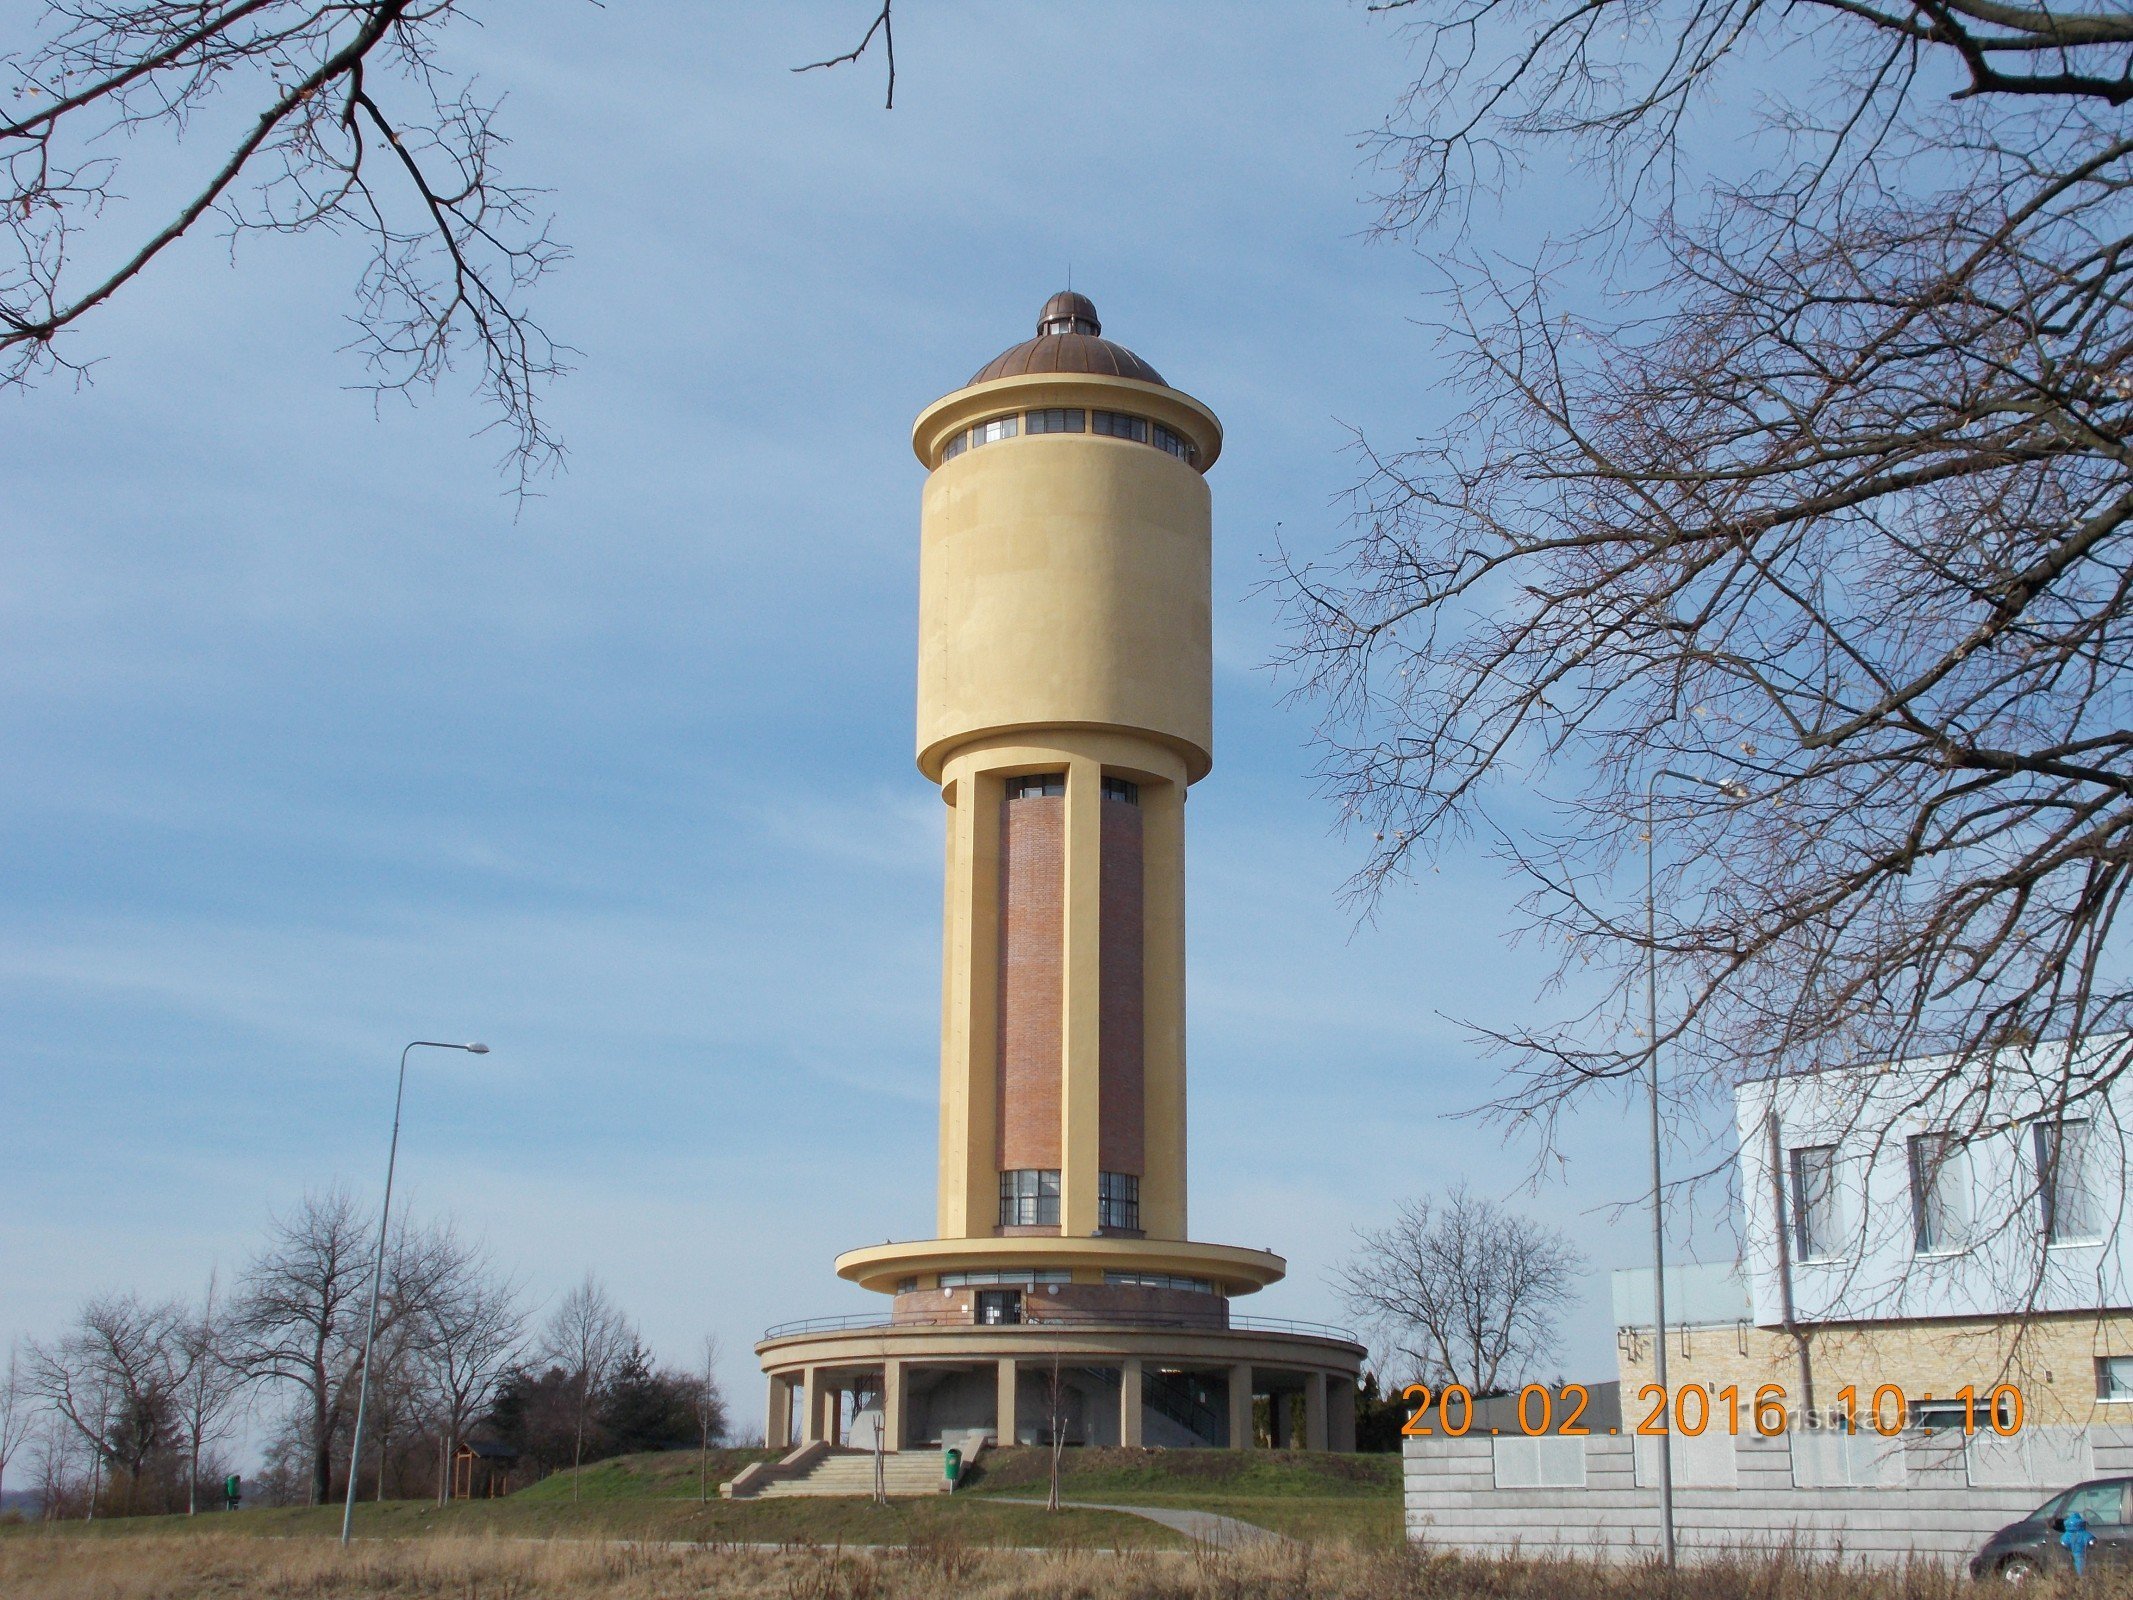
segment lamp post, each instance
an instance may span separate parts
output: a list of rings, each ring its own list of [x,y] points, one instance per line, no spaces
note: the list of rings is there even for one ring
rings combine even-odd
[[[1676,1539],[1673,1501],[1672,1398],[1667,1383],[1666,1319],[1664,1281],[1665,1246],[1663,1200],[1662,1128],[1659,1072],[1655,868],[1656,849],[1655,796],[1660,780],[1671,779],[1710,789],[1736,800],[1746,800],[1749,792],[1741,784],[1663,769],[1651,778],[1646,791],[1647,1083],[1649,1100],[1652,1186],[1655,1382],[1670,1413],[1659,1437],[1659,1500],[1662,1558],[1668,1569],[1676,1565]]]
[[[387,1230],[408,1055],[416,1047],[456,1050],[479,1055],[490,1053],[487,1044],[476,1042],[461,1044],[417,1039],[404,1048],[400,1060],[385,1187],[362,1356],[358,1406],[354,1426],[348,1482],[340,1540],[344,1547],[349,1543],[371,1373],[373,1346],[387,1242]]]

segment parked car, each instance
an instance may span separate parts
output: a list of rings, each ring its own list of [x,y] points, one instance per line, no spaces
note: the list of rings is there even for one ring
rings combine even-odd
[[[1973,1578],[1995,1577],[2015,1583],[2052,1571],[2071,1571],[2071,1556],[2059,1541],[2069,1514],[2082,1513],[2095,1537],[2087,1559],[2095,1565],[2133,1565],[2133,1478],[2117,1478],[2084,1482],[2051,1498],[2023,1519],[1992,1534],[1968,1566]]]

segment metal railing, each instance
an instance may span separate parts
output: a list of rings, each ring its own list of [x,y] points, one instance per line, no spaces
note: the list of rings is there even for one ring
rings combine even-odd
[[[1197,1317],[1175,1313],[1121,1311],[1081,1312],[1047,1309],[1046,1314],[1009,1323],[980,1323],[971,1309],[884,1317],[880,1313],[793,1320],[766,1328],[761,1342],[808,1334],[855,1331],[893,1332],[931,1327],[1064,1327],[1266,1332],[1325,1338],[1362,1346],[1363,1341],[1351,1330],[1325,1324],[1281,1318],[1230,1317],[1225,1324],[1218,1316]]]

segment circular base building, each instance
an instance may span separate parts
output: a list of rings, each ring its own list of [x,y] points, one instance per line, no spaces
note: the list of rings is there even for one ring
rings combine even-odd
[[[928,473],[922,501],[917,763],[946,806],[941,1119],[936,1239],[861,1248],[838,1259],[839,1275],[890,1299],[883,1316],[774,1327],[756,1349],[770,1380],[770,1443],[872,1443],[877,1428],[892,1450],[984,1434],[998,1441],[1248,1448],[1262,1434],[1275,1444],[1349,1450],[1363,1347],[1342,1331],[1233,1316],[1230,1302],[1285,1275],[1274,1253],[1192,1241],[1187,1234],[1184,919],[1185,794],[1212,769],[1211,504],[1205,477],[1223,444],[1215,414],[1102,333],[1093,304],[1070,292],[1046,302],[1036,332],[919,415],[911,442]]]
[[[1232,1315],[1228,1298],[1282,1276],[1282,1259],[1263,1252],[1187,1243],[1152,1252],[1134,1240],[1017,1240],[1024,1266],[962,1264],[998,1256],[960,1240],[877,1246],[841,1257],[840,1274],[867,1283],[878,1273],[894,1280],[888,1316],[824,1319],[774,1326],[755,1349],[770,1379],[768,1441],[773,1448],[816,1442],[872,1445],[878,1427],[888,1449],[918,1448],[982,1434],[998,1444],[1069,1444],[1248,1449],[1261,1433],[1273,1447],[1353,1450],[1355,1393],[1364,1349],[1343,1329]]]

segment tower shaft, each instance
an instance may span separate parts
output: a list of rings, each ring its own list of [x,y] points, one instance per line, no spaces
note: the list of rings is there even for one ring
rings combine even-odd
[[[1079,1238],[1099,1233],[1186,1238],[1183,857],[1185,768],[1175,751],[1144,737],[1105,730],[1047,730],[1040,735],[1002,735],[960,748],[945,766],[944,794],[949,798],[944,953],[941,1156],[938,1226],[942,1237],[1012,1236],[1021,1227],[1002,1206],[1003,1173],[1059,1173],[1057,1232]],[[1009,792],[1057,774],[1062,794]]]

